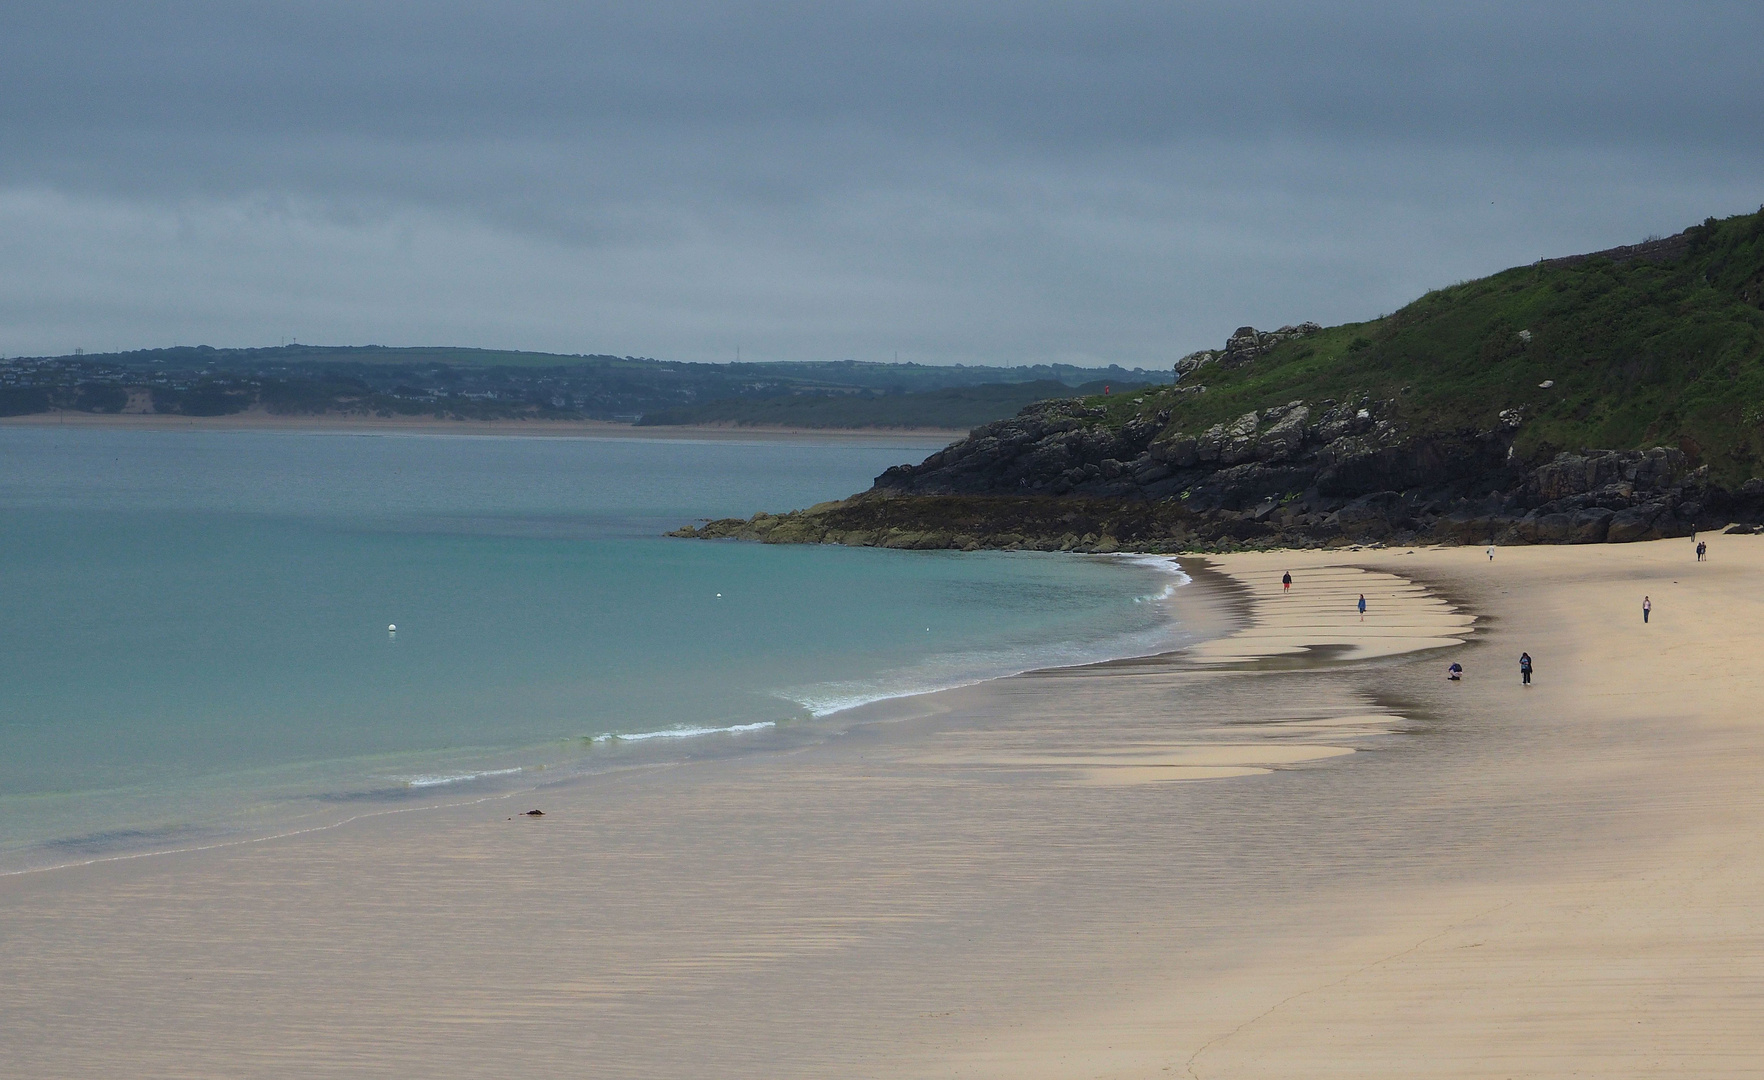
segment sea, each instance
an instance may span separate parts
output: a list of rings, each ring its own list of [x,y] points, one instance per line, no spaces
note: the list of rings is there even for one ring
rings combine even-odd
[[[650,761],[836,732],[854,706],[1042,669],[1168,651],[1187,639],[1169,598],[1187,579],[1170,558],[912,551],[671,539],[664,532],[701,519],[798,508],[865,489],[882,469],[929,454],[923,441],[878,439],[556,437],[0,426],[0,873],[215,845],[336,823],[364,813],[545,783],[606,767],[641,746]]]

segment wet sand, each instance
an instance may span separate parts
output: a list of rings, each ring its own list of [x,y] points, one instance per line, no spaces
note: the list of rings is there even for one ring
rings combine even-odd
[[[821,742],[611,773],[516,795],[369,818],[338,829],[255,844],[0,878],[0,1072],[16,1077],[203,1076],[991,1077],[1752,1075],[1764,1001],[1764,733],[1756,705],[1764,595],[1764,537],[1714,537],[1711,563],[1693,564],[1689,543],[1502,550],[1490,566],[1480,548],[1227,556],[1197,572],[1201,616],[1235,632],[1173,657],[1035,674],[874,708],[845,734]],[[1519,650],[1537,658],[1537,684],[1518,686]],[[1449,658],[1466,665],[1463,684],[1443,680]],[[1642,594],[1654,598],[1653,625],[1640,625]]]

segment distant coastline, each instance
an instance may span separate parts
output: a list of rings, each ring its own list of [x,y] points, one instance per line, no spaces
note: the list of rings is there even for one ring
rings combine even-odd
[[[432,416],[394,417],[335,413],[278,415],[259,408],[226,415],[209,417],[154,413],[94,413],[64,410],[0,418],[0,427],[79,427],[171,431],[257,431],[276,430],[337,433],[424,434],[662,439],[734,440],[764,438],[786,438],[845,443],[856,441],[908,441],[938,447],[965,436],[967,431],[932,428],[824,428],[723,424],[639,426],[623,422],[592,420],[510,419],[440,419]]]

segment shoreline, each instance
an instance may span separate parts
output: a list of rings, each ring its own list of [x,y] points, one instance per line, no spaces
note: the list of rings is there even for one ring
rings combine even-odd
[[[966,431],[926,428],[872,428],[850,429],[720,425],[640,426],[620,422],[588,420],[453,420],[430,417],[380,417],[333,414],[277,415],[256,408],[227,416],[199,417],[150,413],[101,414],[77,412],[50,412],[0,418],[0,427],[41,428],[58,427],[153,431],[269,431],[376,434],[393,434],[719,440],[787,439],[843,443],[864,442],[877,443],[906,442],[940,446],[966,435]]]
[[[1253,622],[1182,657],[1039,671],[915,699],[888,723],[856,724],[825,743],[615,774],[239,849],[0,881],[0,1013],[19,1019],[7,1053],[18,1076],[176,1075],[193,1071],[293,1077],[318,1071],[545,1074],[591,1059],[601,1076],[1430,1076],[1743,1074],[1761,1039],[1742,1003],[1764,992],[1764,938],[1750,912],[1764,877],[1764,798],[1754,790],[1764,737],[1751,713],[1764,543],[1726,536],[1694,571],[1679,542],[1573,549],[1466,550],[1250,553],[1193,560],[1238,582]],[[1445,684],[1440,648],[1390,649],[1457,636],[1466,682]],[[1538,685],[1522,690],[1509,669],[1520,647],[1539,657]],[[1630,592],[1654,594],[1654,625],[1642,633]],[[1341,602],[1366,592],[1366,623]]]
[[[767,721],[723,727],[676,726],[636,732],[611,732],[563,739],[603,747],[598,755],[509,768],[495,762],[442,782],[418,784],[379,796],[379,805],[330,821],[312,821],[313,811],[281,817],[269,825],[218,831],[172,847],[120,848],[69,861],[0,866],[0,879],[162,856],[171,856],[266,842],[333,829],[386,814],[404,814],[503,799],[577,783],[590,783],[611,769],[671,767],[693,761],[750,753],[786,753],[842,735],[846,727],[887,723],[924,714],[926,701],[1009,679],[1130,664],[1157,663],[1195,645],[1240,629],[1250,618],[1248,605],[1234,593],[1230,578],[1201,566],[1183,567],[1175,555],[1067,555],[1133,563],[1154,561],[1174,580],[1156,600],[1170,609],[1165,631],[1183,640],[1174,649],[1126,652],[1118,656],[971,677],[949,685],[887,693],[822,712],[803,701],[787,698],[810,714],[802,722]],[[14,855],[86,841],[84,837],[66,837],[19,849]],[[358,797],[354,792],[325,792],[292,799],[291,807],[315,798]],[[133,834],[143,822],[118,822],[105,833]],[[594,760],[611,750],[631,759],[616,763]],[[418,806],[392,800],[420,798],[425,789],[433,793]],[[1181,591],[1198,577],[1206,580],[1190,594]],[[742,737],[738,743],[719,743],[715,736]],[[505,753],[520,753],[519,749],[496,748]],[[522,774],[518,779],[502,780],[511,773]],[[763,732],[765,739],[745,738]]]

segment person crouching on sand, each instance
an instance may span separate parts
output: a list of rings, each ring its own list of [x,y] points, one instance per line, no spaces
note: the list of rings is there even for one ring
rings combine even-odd
[[[1520,659],[1520,670],[1522,678],[1522,685],[1530,685],[1533,668],[1532,659],[1527,652],[1522,652]]]
[[[1462,675],[1463,669],[1460,663],[1454,661],[1448,668],[1448,673],[1447,677],[1449,681],[1460,681]]]

